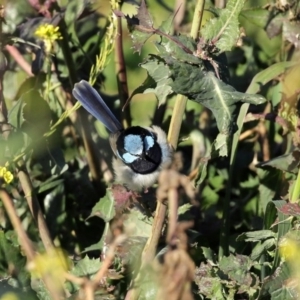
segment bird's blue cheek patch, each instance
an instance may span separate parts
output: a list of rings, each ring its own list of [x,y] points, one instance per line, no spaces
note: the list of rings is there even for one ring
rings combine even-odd
[[[127,164],[133,163],[137,158],[137,157],[129,153],[124,153],[120,158]]]
[[[152,148],[155,142],[153,136],[145,136],[144,141],[145,150],[147,151],[151,148]]]
[[[142,154],[143,150],[143,142],[141,136],[137,135],[130,134],[124,137],[124,148],[129,154],[138,155]],[[124,158],[124,155],[123,156]]]

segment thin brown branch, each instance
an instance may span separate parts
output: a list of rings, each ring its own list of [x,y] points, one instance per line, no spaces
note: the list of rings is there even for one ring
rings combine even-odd
[[[26,199],[31,212],[34,219],[36,221],[40,236],[44,246],[47,251],[53,248],[53,243],[47,226],[40,206],[37,198],[36,198],[32,183],[24,163],[23,161],[19,161],[18,177],[20,181]]]
[[[126,105],[127,100],[129,97],[127,80],[126,67],[123,49],[123,38],[122,19],[118,16],[117,21],[117,32],[115,40],[115,67],[117,79],[119,96],[120,98],[122,110],[122,123],[125,129],[126,128],[131,126],[131,122],[130,109]]]
[[[35,257],[35,253],[32,242],[31,242],[22,226],[22,224],[11,199],[6,190],[0,188],[0,197],[2,201],[11,222],[16,232],[23,250],[27,258],[28,262],[33,262]],[[50,293],[52,300],[58,300],[62,299],[63,294],[61,290],[57,287],[56,287],[51,278],[44,274],[42,274],[42,279]]]
[[[7,190],[5,190],[1,188],[0,191],[0,197],[2,201],[10,220],[16,232],[19,239],[21,245],[28,260],[31,261],[35,258],[35,253],[32,242],[31,242],[22,226],[21,220],[17,214],[16,210],[10,197],[6,191]]]
[[[158,200],[155,213],[154,220],[152,225],[152,229],[150,237],[148,239],[142,254],[142,264],[141,268],[152,261],[154,259],[156,251],[157,245],[161,236],[162,230],[163,225],[165,221],[165,217],[167,209],[166,205],[159,201]]]
[[[34,76],[31,70],[31,65],[27,62],[19,51],[15,46],[11,45],[6,45],[5,48],[11,56],[16,62],[27,74],[27,75],[31,77]]]
[[[178,214],[178,192],[176,188],[170,188],[168,192],[168,200],[169,214],[169,218],[167,236],[166,240],[169,245],[173,244],[172,243],[172,241],[176,233],[177,222]]]
[[[89,123],[87,117],[87,113],[82,109],[77,111],[79,117],[81,134],[86,152],[87,160],[90,170],[93,181],[97,187],[101,180],[102,176],[100,167],[99,163],[100,159],[99,155],[99,151],[97,151],[91,135],[91,131],[89,127]],[[70,85],[72,88],[77,81],[78,81],[75,64],[70,47],[68,40],[68,35],[65,21],[62,19],[60,23],[60,30],[62,35],[61,46],[63,53],[64,59],[69,72],[69,77]],[[75,98],[73,102],[75,102]]]
[[[107,273],[109,268],[112,264],[115,256],[115,251],[118,246],[124,242],[127,237],[123,234],[120,234],[120,235],[116,237],[112,244],[110,244],[109,248],[105,256],[105,260],[103,262],[101,266],[101,268],[96,274],[93,279],[93,286],[96,287],[101,281]]]

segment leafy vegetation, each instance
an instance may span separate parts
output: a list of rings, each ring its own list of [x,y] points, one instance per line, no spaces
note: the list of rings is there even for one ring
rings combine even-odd
[[[299,65],[299,1],[290,2],[261,0],[246,2],[241,0],[215,1],[186,1],[178,8],[173,1],[141,0],[138,6],[122,1],[18,1],[4,2],[0,10],[0,274],[0,299],[251,299],[298,299],[300,291],[300,236],[299,231],[300,209]],[[175,151],[172,165],[161,172],[156,185],[138,194],[113,180],[112,155],[108,139],[109,134],[101,123],[87,114],[72,96],[73,85],[82,79],[88,80],[97,90],[125,128],[132,125],[160,125],[168,134],[168,139]]]

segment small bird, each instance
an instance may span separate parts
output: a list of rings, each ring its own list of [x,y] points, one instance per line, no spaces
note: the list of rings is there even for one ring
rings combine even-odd
[[[136,191],[146,190],[156,182],[160,171],[171,163],[173,151],[172,147],[167,140],[166,133],[160,127],[156,126],[147,127],[133,126],[125,129],[117,119],[94,88],[86,81],[82,80],[74,85],[73,95],[87,111],[104,124],[105,127],[110,131],[109,142],[115,157],[113,160],[113,165],[115,176],[115,181],[125,185],[129,190]]]

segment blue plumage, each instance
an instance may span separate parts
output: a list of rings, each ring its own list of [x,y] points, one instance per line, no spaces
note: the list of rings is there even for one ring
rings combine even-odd
[[[165,132],[160,128],[155,126],[144,128],[139,126],[135,126],[124,129],[121,124],[116,118],[110,110],[96,90],[87,82],[83,80],[74,85],[73,95],[82,105],[87,111],[104,124],[111,133],[109,139],[111,147],[116,157],[113,161],[113,166],[115,173],[115,177],[116,181],[125,184],[129,189],[138,190],[152,186],[156,180],[161,169],[165,167],[171,162],[172,154],[172,149],[167,140]]]
[[[123,127],[110,110],[104,101],[94,88],[86,81],[82,80],[80,82],[75,84],[73,91],[73,95],[81,104],[87,111],[104,124],[109,131],[113,133],[117,132],[123,129]]]

